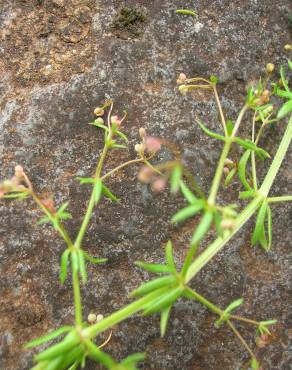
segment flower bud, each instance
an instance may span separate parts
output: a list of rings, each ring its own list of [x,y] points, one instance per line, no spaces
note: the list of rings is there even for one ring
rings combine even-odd
[[[224,167],[223,170],[224,174],[227,176],[230,172],[230,171],[228,167]]]
[[[154,153],[160,150],[161,148],[161,143],[160,139],[153,137],[146,137],[145,142],[145,146],[148,152],[153,153],[154,151]]]
[[[41,201],[44,207],[48,209],[51,213],[56,213],[56,211],[54,201],[52,198],[46,198]]]
[[[96,322],[97,317],[94,313],[90,313],[87,318],[87,321],[91,324],[97,323]]]
[[[162,178],[160,178],[156,180],[152,183],[151,187],[152,191],[156,192],[160,192],[164,190],[166,187],[166,180]]]
[[[290,44],[286,44],[284,47],[285,50],[288,51],[292,51],[292,45]]]
[[[142,128],[139,128],[139,135],[141,139],[144,139],[146,136],[146,131],[144,127],[140,127]]]
[[[113,115],[115,116],[111,116],[111,124],[118,126],[120,126],[122,121],[121,120],[117,115]]]
[[[144,151],[144,145],[142,144],[135,144],[135,148],[134,146],[135,151],[139,154]]]
[[[178,78],[177,80],[177,84],[182,84],[186,81],[187,77],[184,73],[180,73]]]
[[[104,318],[105,317],[101,314],[98,314],[96,317],[96,323],[101,322]]]
[[[154,172],[151,168],[147,166],[143,166],[140,170],[138,174],[138,180],[143,183],[147,183],[146,184],[151,182],[154,174]]]
[[[95,107],[94,114],[97,116],[103,116],[104,114],[105,113],[103,108],[99,107],[97,107],[96,109]]]
[[[273,72],[275,67],[273,63],[268,63],[266,66],[266,72],[268,73],[272,73]]]
[[[103,118],[99,117],[95,120],[96,125],[97,124],[102,124],[103,126],[104,122]]]
[[[24,170],[22,166],[18,165],[16,166],[15,167],[15,176],[19,178],[22,178],[24,174]]]

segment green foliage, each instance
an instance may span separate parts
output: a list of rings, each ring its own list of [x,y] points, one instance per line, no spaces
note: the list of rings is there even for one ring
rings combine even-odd
[[[230,303],[220,316],[215,322],[215,327],[218,328],[225,322],[230,319],[230,317],[231,313],[243,303],[243,299],[241,298]]]

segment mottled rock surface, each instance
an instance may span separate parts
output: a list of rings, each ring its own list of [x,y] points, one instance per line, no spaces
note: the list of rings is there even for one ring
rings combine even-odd
[[[290,0],[200,0],[196,1],[154,0],[66,0],[0,0],[1,43],[0,48],[0,134],[1,178],[11,176],[15,163],[24,165],[39,194],[54,194],[57,204],[69,200],[74,219],[67,222],[70,235],[76,235],[90,190],[77,184],[76,177],[92,174],[102,143],[102,135],[86,123],[93,119],[92,110],[108,96],[115,100],[115,112],[128,111],[129,118],[124,128],[130,139],[130,150],[113,154],[105,167],[109,169],[128,158],[134,158],[133,146],[138,141],[138,128],[144,126],[151,134],[166,138],[179,148],[185,161],[205,189],[209,186],[220,151],[221,145],[203,135],[194,122],[194,115],[202,117],[211,129],[216,129],[218,122],[214,100],[207,93],[184,97],[178,94],[175,82],[178,73],[185,72],[188,76],[217,74],[222,82],[219,88],[227,116],[233,119],[244,99],[245,87],[249,81],[259,77],[266,63],[272,62],[279,66],[286,56],[282,46],[291,41],[291,26],[287,17],[292,13]],[[1,265],[0,302],[0,368],[4,370],[29,369],[32,364],[32,353],[21,349],[24,343],[54,327],[71,322],[74,315],[70,283],[63,287],[58,283],[59,261],[64,245],[50,227],[38,226],[36,220],[40,215],[34,204],[27,202],[1,202],[0,249]],[[136,180],[137,166],[127,169],[108,182],[112,190],[123,199],[119,204],[102,203],[94,215],[83,246],[94,255],[108,257],[109,263],[102,267],[89,266],[89,283],[82,289],[84,313],[97,312],[107,315],[129,301],[127,294],[149,276],[133,264],[134,260],[162,261],[164,243],[171,237],[174,242],[177,262],[181,263],[194,222],[189,223],[180,228],[169,225],[170,216],[183,204],[181,199],[164,194],[153,194]],[[240,295],[246,300],[239,313],[259,319],[278,318],[274,339],[269,347],[256,351],[265,369],[287,370],[292,361],[289,357],[289,304],[291,284],[289,265],[291,254],[291,209],[287,204],[273,207],[274,221],[273,249],[268,253],[250,247],[251,222],[196,278],[193,284],[199,292],[223,307]],[[214,329],[214,316],[198,304],[182,301],[175,304],[167,337],[159,339],[159,317],[144,318],[136,317],[116,326],[107,350],[118,359],[134,352],[146,351],[147,359],[140,368],[162,370],[178,369],[183,370],[229,370],[245,368],[248,357],[234,336],[226,328]],[[282,167],[273,189],[274,194],[288,194],[291,181],[291,151]],[[283,121],[279,126],[269,128],[261,144],[274,154],[285,125]],[[181,7],[197,9],[198,17],[176,15],[174,10]],[[236,201],[236,182],[230,191],[222,192],[222,201]],[[254,348],[254,330],[248,327],[240,327],[245,338]],[[125,6],[130,10],[130,20],[124,20],[122,11]],[[88,363],[85,369],[96,369],[96,365]]]

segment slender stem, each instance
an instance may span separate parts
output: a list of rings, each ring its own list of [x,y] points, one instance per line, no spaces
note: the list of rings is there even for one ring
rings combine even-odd
[[[225,161],[228,156],[232,143],[232,140],[228,137],[225,142],[220,158],[218,163],[213,181],[208,199],[208,203],[211,205],[215,204],[217,194],[220,184],[223,173],[223,170],[225,165]]]
[[[75,319],[75,325],[79,327],[82,323],[82,306],[81,302],[80,285],[78,276],[78,272],[73,270],[73,264],[72,266],[72,280],[74,297]]]
[[[226,138],[228,135],[226,124],[226,122],[222,108],[220,101],[220,99],[217,90],[216,85],[213,85],[213,89],[215,97],[215,98],[220,115],[225,135]]]
[[[253,185],[255,190],[257,190],[258,189],[257,180],[256,168],[255,153],[254,151],[251,151],[251,155],[252,171]],[[255,142],[255,121],[256,113],[254,113],[252,123],[252,141]]]
[[[145,160],[142,158],[137,158],[139,159],[130,160],[122,164],[111,170],[100,178],[102,180],[104,180],[109,177],[116,172],[125,167],[132,164],[142,162]]]
[[[222,316],[223,311],[211,302],[209,301],[205,298],[195,291],[188,287],[187,286],[187,290],[193,298],[201,303],[205,306],[209,308],[212,311],[220,316],[221,314]]]
[[[90,221],[95,204],[95,201],[94,190],[93,188],[91,195],[86,212],[84,217],[78,234],[74,244],[76,248],[80,247]],[[105,158],[108,151],[109,147],[107,143],[105,143],[100,159],[97,166],[95,175],[95,179],[99,179],[100,175]]]
[[[237,320],[237,321],[241,321],[257,326],[261,325],[260,324],[260,322],[239,316],[235,315],[230,315],[230,319]]]
[[[249,346],[245,340],[241,335],[239,332],[230,321],[231,320],[227,320],[227,324],[238,338],[242,344],[246,349],[252,358],[256,358],[255,354],[253,352],[250,348]]]
[[[249,109],[248,105],[244,105],[239,114],[236,121],[232,132],[231,137],[235,137],[236,135],[243,118],[247,110]]]
[[[259,190],[260,192],[263,196],[267,196],[270,189],[275,178],[277,174],[290,144],[292,137],[292,115],[291,115],[286,129],[283,137],[277,151],[269,170]]]
[[[292,195],[287,195],[287,196],[271,197],[267,198],[267,201],[270,203],[284,202],[288,201],[292,201]]]

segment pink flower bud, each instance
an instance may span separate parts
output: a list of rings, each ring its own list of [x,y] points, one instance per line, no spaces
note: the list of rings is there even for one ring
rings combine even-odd
[[[152,183],[151,187],[152,191],[156,192],[160,192],[164,190],[166,187],[166,180],[161,178],[160,178],[156,180]]]
[[[230,172],[230,171],[228,167],[225,167],[224,166],[223,171],[226,177]]]
[[[138,176],[138,180],[141,182],[146,183],[150,183],[152,180],[154,173],[154,171],[150,168],[147,166],[143,166],[139,172]]]
[[[161,148],[161,140],[157,138],[153,137],[146,137],[145,140],[145,144],[147,151],[151,153],[159,151]]]
[[[5,192],[1,190],[0,191],[0,198],[2,198],[5,194]]]
[[[24,174],[24,170],[22,166],[18,165],[16,166],[15,167],[15,176],[19,178],[22,178]]]
[[[42,202],[43,206],[48,209],[51,213],[56,213],[56,211],[54,201],[52,198],[45,198],[47,199],[43,199]]]
[[[113,124],[119,127],[120,126],[122,122],[120,118],[116,115],[112,116],[111,117],[111,124]]]

